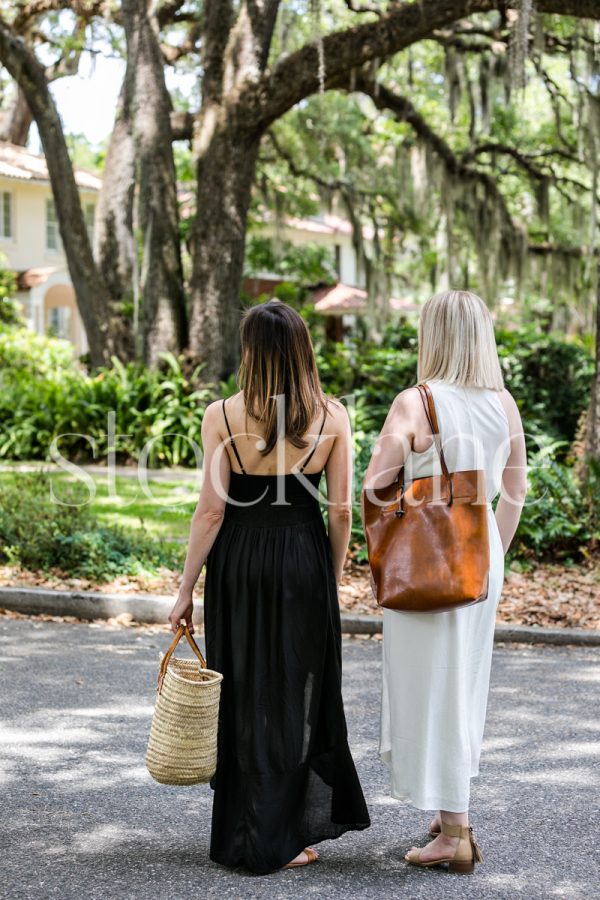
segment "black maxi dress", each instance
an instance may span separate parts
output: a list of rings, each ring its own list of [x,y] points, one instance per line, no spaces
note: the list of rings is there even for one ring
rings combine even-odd
[[[264,875],[282,867],[309,845],[370,826],[369,815],[349,747],[341,689],[341,631],[336,582],[327,534],[317,498],[301,483],[303,478],[317,489],[322,473],[275,476],[246,474],[231,433],[223,403],[223,413],[241,473],[232,472],[224,520],[207,560],[204,596],[205,630],[208,666],[223,674],[218,740],[218,766],[211,784],[214,790],[210,858],[219,864]]]

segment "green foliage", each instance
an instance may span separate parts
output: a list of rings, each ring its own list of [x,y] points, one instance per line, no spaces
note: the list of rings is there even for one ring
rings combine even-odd
[[[118,460],[138,459],[147,443],[149,465],[197,465],[194,447],[200,448],[202,415],[215,393],[207,388],[195,389],[201,370],[186,375],[178,358],[164,353],[158,371],[132,363],[125,365],[113,358],[112,365],[90,375],[80,369],[67,342],[35,335],[27,329],[0,325],[0,459],[48,459],[51,440],[60,435],[59,452],[75,461],[103,458],[113,449]],[[600,474],[592,463],[587,481],[580,485],[572,468],[563,461],[573,440],[579,414],[586,407],[593,365],[589,347],[580,342],[548,335],[527,326],[515,331],[498,330],[497,339],[506,381],[521,410],[525,431],[537,436],[543,448],[530,447],[530,487],[513,554],[556,555],[567,560],[579,556],[600,537],[597,512],[600,507]],[[366,560],[358,503],[362,481],[378,433],[396,394],[416,382],[417,336],[414,326],[396,323],[387,327],[382,345],[356,339],[346,344],[331,344],[320,338],[316,340],[317,361],[325,391],[345,400],[352,422],[355,457],[355,502],[352,538],[355,559]],[[75,524],[63,540],[50,531],[32,529],[32,558],[50,559],[62,540],[64,553],[87,560],[88,571],[122,565],[120,543],[98,528],[78,527],[77,516],[69,506]],[[238,390],[234,376],[219,385],[219,395],[230,396]],[[115,446],[109,448],[107,440],[108,411],[114,415]],[[18,538],[3,538],[7,557],[18,552]],[[317,319],[311,307],[304,307],[301,314],[314,328]],[[110,559],[94,563],[103,544]],[[9,509],[17,494],[4,497]],[[63,527],[60,511],[52,521]]]
[[[61,454],[75,460],[104,458],[111,448],[119,460],[138,459],[146,445],[148,465],[196,465],[196,451],[200,446],[202,418],[205,406],[213,397],[211,389],[194,387],[199,377],[199,368],[189,376],[185,375],[180,361],[170,354],[162,354],[162,369],[153,371],[137,363],[123,364],[113,357],[112,365],[88,376],[73,361],[71,345],[64,341],[38,336],[25,329],[0,328],[0,459],[49,459],[52,440],[61,436],[57,446]],[[108,413],[114,414],[115,447],[108,447]]]
[[[22,316],[19,304],[15,301],[14,296],[16,289],[16,280],[14,272],[3,267],[5,260],[1,253],[0,255],[0,323],[15,325],[22,324]]]
[[[349,411],[353,433],[353,457],[354,491],[353,513],[350,543],[350,550],[356,562],[367,564],[367,550],[361,518],[360,501],[364,478],[379,432],[364,432],[356,428],[356,418],[351,409]]]
[[[396,395],[416,381],[416,354],[409,349],[389,348],[372,343],[355,340],[347,344],[327,345],[318,352],[317,361],[324,389],[335,396],[346,397],[354,409],[357,429],[366,432],[379,430]]]
[[[583,484],[579,481],[571,467],[558,461],[557,451],[564,442],[556,441],[547,444],[528,457],[528,492],[515,539],[508,553],[509,558],[522,555],[540,559],[572,561],[586,555],[591,541],[596,547],[600,538],[600,522],[597,511],[600,507],[600,467],[592,461],[588,478]]]
[[[181,143],[175,143],[173,146],[173,153],[177,176],[177,180],[179,184],[193,184],[195,177],[195,172],[192,153],[188,146]]]
[[[274,123],[261,147],[252,222],[260,222],[265,209],[281,217],[316,213],[318,207],[332,209],[345,216],[351,208],[353,222],[380,236],[368,249],[371,269],[392,285],[392,294],[408,289],[417,298],[441,287],[442,275],[481,294],[493,306],[507,292],[518,300],[522,291],[550,298],[553,308],[566,307],[565,321],[590,327],[596,280],[588,258],[559,253],[531,255],[524,267],[520,244],[503,213],[506,209],[531,243],[551,243],[571,250],[591,243],[594,235],[592,192],[597,151],[593,136],[598,132],[598,37],[596,24],[563,16],[543,16],[544,41],[539,40],[526,63],[526,89],[520,90],[520,67],[514,63],[514,28],[500,11],[468,17],[478,40],[456,47],[429,40],[419,41],[384,62],[373,77],[397,97],[400,110],[411,103],[417,115],[398,115],[357,92],[326,91],[307,98]],[[271,51],[273,60],[294,51],[306,40],[364,21],[364,13],[351,13],[339,2],[317,5],[310,15],[305,4],[291,3],[281,10]]]
[[[330,248],[313,243],[309,243],[298,246],[288,241],[276,242],[267,237],[253,234],[248,240],[246,252],[246,275],[251,276],[266,272],[276,273],[285,280],[296,282],[304,286],[313,285],[322,282],[333,282],[337,280],[333,255]]]
[[[220,381],[219,385],[220,389],[219,391],[220,397],[227,399],[227,398],[236,394],[239,390],[236,374],[232,374],[226,381]]]
[[[579,417],[588,404],[590,388],[594,369],[594,360],[589,350],[581,341],[568,339],[556,334],[544,334],[530,324],[517,330],[499,330],[496,334],[500,360],[507,386],[518,403],[526,432],[530,435],[540,437],[545,435],[554,440],[571,442],[574,438]]]
[[[84,134],[67,133],[65,137],[70,158],[74,167],[84,169],[99,174],[102,169],[108,143],[107,139],[103,140],[100,146],[94,147],[88,140]]]
[[[497,338],[501,362],[508,387],[520,408],[525,431],[544,445],[540,450],[536,441],[530,441],[529,458],[531,469],[528,494],[516,541],[507,556],[534,555],[539,557],[580,558],[600,537],[600,525],[596,511],[600,508],[600,475],[592,460],[588,481],[580,484],[571,466],[563,461],[574,438],[579,415],[587,405],[594,360],[584,343],[544,334],[528,326],[515,331],[498,331]],[[389,325],[382,346],[356,339],[348,344],[318,344],[317,357],[323,385],[327,392],[346,399],[353,427],[355,456],[355,504],[351,539],[355,560],[366,563],[366,550],[358,506],[361,486],[375,440],[395,396],[416,381],[417,357],[417,332],[411,325]]]
[[[4,323],[0,323],[0,375],[13,371],[25,374],[33,379],[46,377],[53,371],[63,372],[73,367],[73,346],[68,341],[39,335],[25,327],[10,327]]]
[[[79,485],[60,485],[59,495],[55,496],[51,476],[42,474],[29,475],[19,474],[0,483],[0,561],[30,569],[46,570],[56,568],[75,576],[102,581],[124,574],[133,575],[153,571],[160,565],[170,566],[178,564],[178,554],[165,548],[164,544],[150,539],[141,531],[136,532],[112,526],[101,525],[89,509],[87,492]]]

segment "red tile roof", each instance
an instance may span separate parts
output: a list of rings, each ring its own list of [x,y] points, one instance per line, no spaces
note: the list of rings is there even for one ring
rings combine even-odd
[[[327,315],[341,315],[345,313],[349,314],[366,312],[368,308],[368,295],[365,290],[338,282],[336,285],[319,288],[313,294],[313,301],[317,312]],[[419,304],[406,299],[390,298],[389,303],[391,309],[396,312],[418,312],[420,308]]]

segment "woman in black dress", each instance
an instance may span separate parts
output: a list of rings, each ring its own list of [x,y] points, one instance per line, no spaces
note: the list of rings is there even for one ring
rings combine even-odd
[[[369,815],[348,745],[341,689],[341,636],[337,589],[342,572],[351,525],[351,456],[349,420],[343,405],[322,394],[309,333],[301,317],[284,303],[272,300],[248,310],[242,322],[241,393],[208,406],[203,421],[204,483],[191,528],[189,546],[178,600],[169,618],[174,631],[182,618],[191,626],[193,587],[206,560],[204,615],[208,666],[223,673],[210,854],[217,863],[265,874],[283,867],[309,864],[319,856],[309,845],[370,826]],[[326,530],[319,504],[319,483],[326,472],[328,525]]]

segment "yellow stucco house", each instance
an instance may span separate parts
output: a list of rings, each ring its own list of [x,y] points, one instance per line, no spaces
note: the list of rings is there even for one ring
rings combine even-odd
[[[45,158],[20,147],[0,141],[0,253],[6,260],[2,263],[17,273],[17,299],[21,302],[29,327],[39,333],[51,332],[72,342],[78,354],[86,353],[88,347],[85,331],[78,311],[61,241]],[[97,176],[88,171],[77,169],[75,175],[90,236],[93,241],[95,207],[101,182]]]

